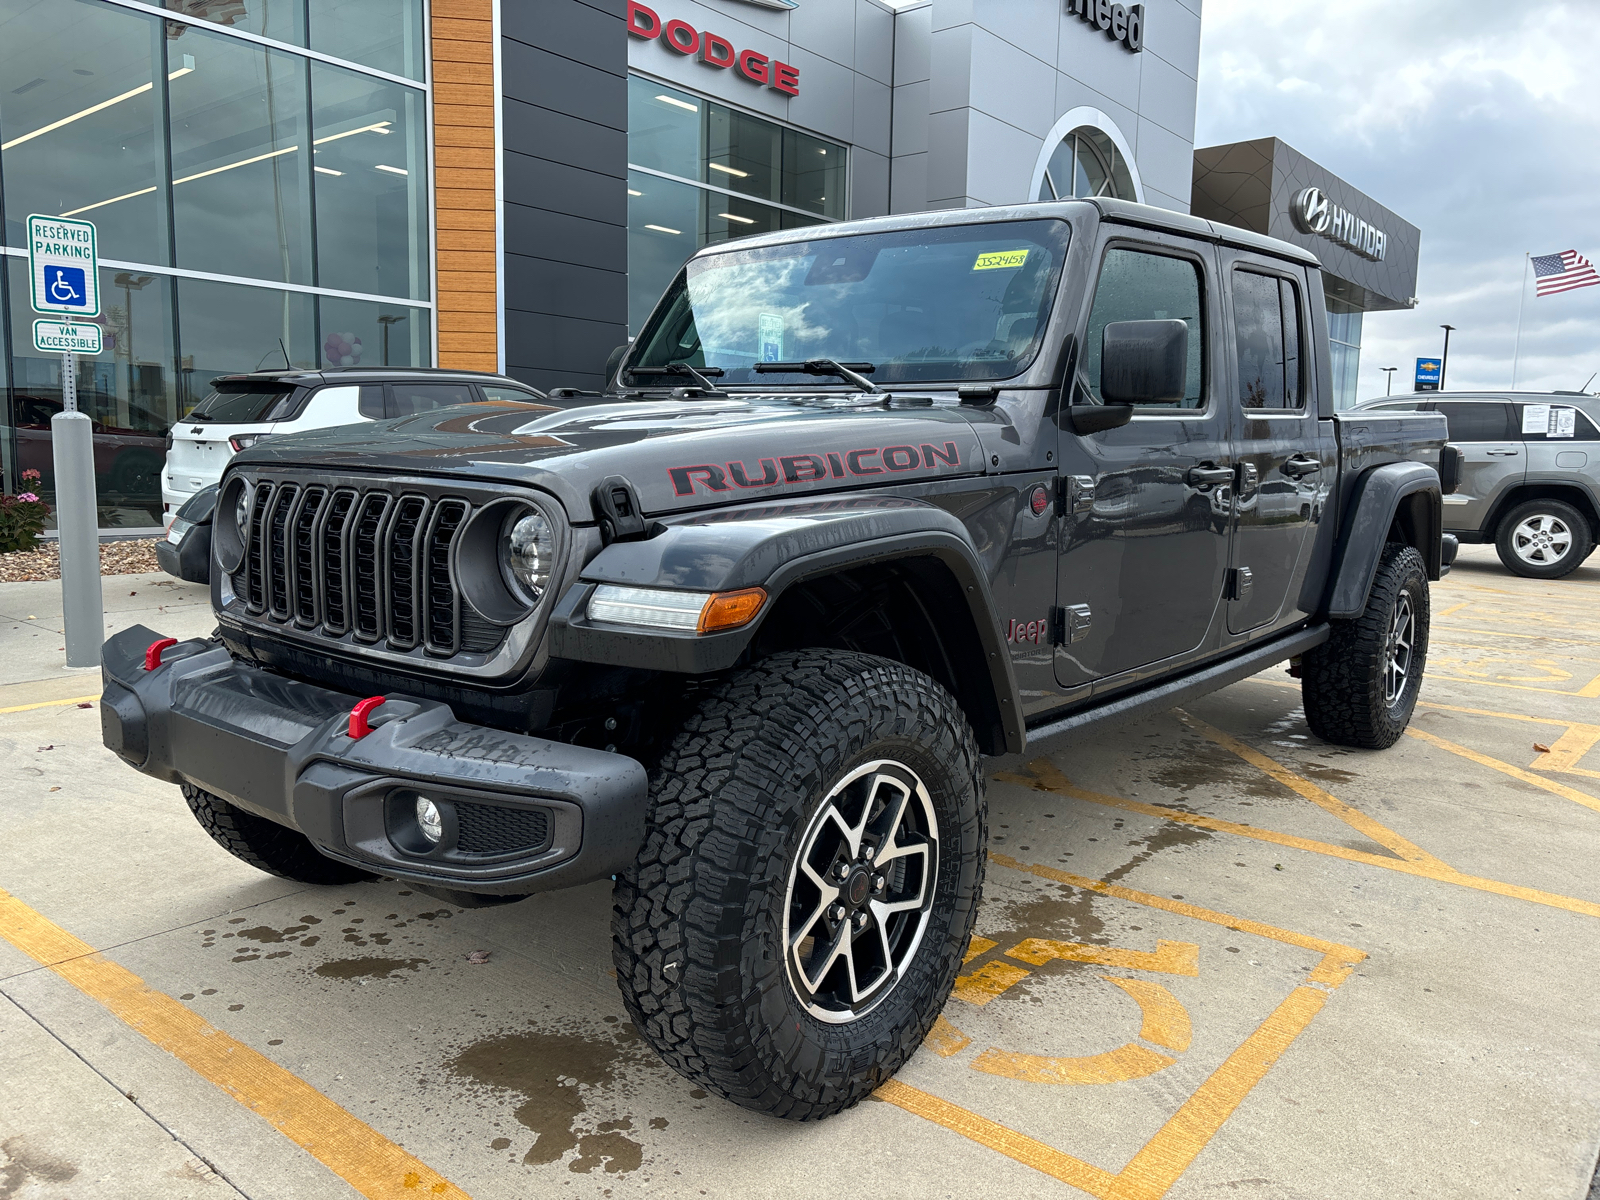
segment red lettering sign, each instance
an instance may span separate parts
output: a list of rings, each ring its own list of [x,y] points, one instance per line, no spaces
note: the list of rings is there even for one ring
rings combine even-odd
[[[701,48],[701,61],[710,66],[726,69],[734,66],[736,59],[735,48],[731,43],[717,35],[707,32],[702,35]]]
[[[695,54],[700,48],[700,35],[694,27],[681,20],[671,20],[665,25],[664,43],[675,51],[685,55]]]
[[[659,15],[652,9],[636,0],[628,0],[626,17],[629,34],[649,39],[657,37],[661,33],[662,25]]]
[[[790,96],[798,96],[800,69],[752,49],[737,51],[732,43],[718,35],[698,29],[686,21],[675,19],[664,22],[655,10],[636,0],[627,0],[626,15],[628,33],[644,39],[659,39],[670,49],[685,56],[696,55],[704,65],[718,69],[736,69],[739,74],[756,84],[770,87]]]
[[[772,64],[772,87],[791,96],[798,95],[799,68],[775,60]]]

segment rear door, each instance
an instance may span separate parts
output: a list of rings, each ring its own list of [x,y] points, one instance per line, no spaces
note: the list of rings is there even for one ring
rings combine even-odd
[[[250,390],[214,391],[201,400],[188,415],[171,426],[172,444],[167,453],[168,476],[173,489],[188,493],[218,481],[235,451],[229,438],[272,434],[280,418],[295,408],[296,395],[294,387],[255,387]]]
[[[1234,367],[1232,397],[1237,423],[1232,571],[1228,589],[1228,629],[1240,634],[1273,621],[1284,610],[1286,597],[1297,594],[1306,567],[1305,548],[1334,468],[1319,441],[1316,405],[1309,403],[1311,374],[1304,333],[1311,320],[1302,272],[1272,260],[1224,250],[1223,261],[1228,264],[1230,339]]]
[[[1057,683],[1068,689],[1190,654],[1205,646],[1220,600],[1230,538],[1232,409],[1222,387],[1215,342],[1221,319],[1213,246],[1153,233],[1134,240],[1117,235],[1113,226],[1102,242],[1094,294],[1080,329],[1072,402],[1100,404],[1100,354],[1105,325],[1117,321],[1182,318],[1189,327],[1187,387],[1183,401],[1173,406],[1140,406],[1128,426],[1080,436],[1068,426],[1062,431],[1060,465],[1065,506],[1058,583],[1059,604],[1065,609],[1066,639],[1055,656]]]
[[[1526,474],[1526,457],[1520,433],[1514,420],[1513,405],[1502,401],[1439,401],[1432,407],[1447,418],[1449,440],[1463,454],[1462,477],[1455,494],[1444,497],[1443,514],[1446,531],[1479,532],[1499,499],[1512,488],[1522,484]]]

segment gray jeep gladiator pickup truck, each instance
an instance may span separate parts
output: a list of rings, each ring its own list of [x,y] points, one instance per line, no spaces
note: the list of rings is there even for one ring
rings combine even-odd
[[[216,636],[177,643],[143,627],[117,634],[104,647],[104,742],[133,767],[175,785],[215,841],[256,868],[315,885],[386,876],[463,906],[614,879],[613,953],[623,1000],[644,1037],[685,1077],[751,1109],[803,1120],[850,1107],[898,1070],[927,1034],[951,991],[977,913],[987,853],[983,756],[1021,752],[1028,741],[1175,704],[1292,659],[1312,731],[1345,746],[1388,747],[1410,719],[1428,651],[1429,587],[1455,556],[1440,515],[1457,464],[1439,415],[1333,413],[1322,284],[1316,259],[1284,243],[1155,208],[1095,199],[867,220],[749,238],[695,254],[622,357],[605,394],[553,393],[551,404],[467,404],[371,425],[274,438],[236,457],[220,484],[212,542]]]

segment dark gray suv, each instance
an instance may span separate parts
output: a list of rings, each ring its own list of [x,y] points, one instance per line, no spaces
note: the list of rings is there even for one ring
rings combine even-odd
[[[1552,579],[1567,576],[1591,554],[1600,540],[1600,398],[1578,393],[1450,392],[1373,401],[1357,406],[1363,410],[1433,411],[1447,417],[1450,442],[1461,450],[1463,461],[1458,491],[1443,498],[1444,528],[1464,543],[1493,543],[1508,570],[1526,577]]]

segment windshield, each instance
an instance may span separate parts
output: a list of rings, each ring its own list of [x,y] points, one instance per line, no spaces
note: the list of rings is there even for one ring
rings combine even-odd
[[[686,363],[693,367],[721,369],[717,382],[792,385],[813,378],[798,372],[755,372],[754,363],[829,359],[857,367],[870,363],[872,382],[996,380],[1013,376],[1033,361],[1044,329],[1070,232],[1065,221],[1044,219],[825,238],[713,255],[688,262],[641,336],[629,370]],[[643,371],[631,380],[635,385],[655,383],[655,377]]]
[[[295,389],[291,386],[262,388],[258,386],[251,390],[220,389],[211,392],[192,409],[185,419],[229,423],[261,423],[279,420],[291,410]]]

